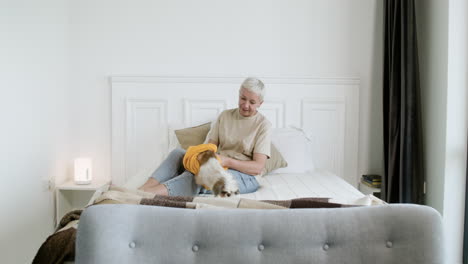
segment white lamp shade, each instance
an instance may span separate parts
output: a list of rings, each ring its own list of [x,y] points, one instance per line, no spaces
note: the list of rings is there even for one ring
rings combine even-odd
[[[74,160],[74,180],[76,184],[90,184],[92,180],[92,160],[89,158],[78,158]]]

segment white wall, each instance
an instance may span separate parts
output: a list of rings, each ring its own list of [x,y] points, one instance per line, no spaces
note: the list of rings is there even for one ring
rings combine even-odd
[[[468,4],[465,0],[437,1],[418,0],[417,4],[421,70],[421,82],[423,102],[423,109],[424,137],[426,152],[425,164],[428,186],[427,204],[439,210],[443,215],[446,252],[446,263],[462,263],[463,249],[464,209],[468,123]]]
[[[97,177],[110,178],[110,89],[107,77],[114,74],[200,76],[275,76],[356,77],[361,79],[360,153],[359,158],[360,172],[382,173],[381,85],[382,79],[382,1],[314,0],[274,1],[270,0],[252,1],[243,0],[235,1],[204,0],[195,2],[186,0],[142,1],[105,0],[101,1],[84,0],[71,2],[71,23],[70,32],[72,76],[72,86],[74,90],[74,119],[79,125],[73,128],[75,145],[73,156],[84,155],[91,156],[95,162],[94,172]]]
[[[423,135],[425,158],[425,171],[427,179],[427,203],[442,213],[443,207],[444,179],[445,148],[447,108],[447,78],[448,56],[448,2],[435,0],[416,0],[416,8],[419,51],[421,96],[422,102]]]
[[[69,94],[67,60],[66,25],[68,14],[65,1],[58,0],[36,1],[16,1],[0,1],[0,118],[1,122],[0,133],[0,191],[1,195],[0,204],[1,211],[0,224],[0,263],[30,263],[40,245],[53,230],[53,219],[54,215],[52,193],[47,190],[46,181],[65,174],[68,160],[67,151],[68,146]]]
[[[443,211],[444,219],[444,226],[446,237],[446,245],[454,245],[454,247],[449,248],[447,253],[449,263],[462,263],[463,249],[463,233],[464,227],[465,191],[467,156],[468,118],[468,2],[465,0],[450,0],[449,5],[448,70],[447,95],[447,117],[446,138],[445,161],[444,207]]]

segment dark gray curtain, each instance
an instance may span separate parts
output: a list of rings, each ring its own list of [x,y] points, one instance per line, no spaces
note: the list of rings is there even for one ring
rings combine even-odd
[[[415,8],[414,0],[385,0],[384,81],[383,101],[384,131],[384,145],[385,171],[382,189],[382,198],[391,203],[415,203],[422,204],[424,200],[424,176],[422,160],[423,155],[422,148],[421,113],[416,27]]]

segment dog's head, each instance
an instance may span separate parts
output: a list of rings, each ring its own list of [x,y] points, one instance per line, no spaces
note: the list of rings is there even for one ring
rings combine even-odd
[[[232,197],[230,196],[235,195],[239,194],[239,191],[236,180],[229,180],[225,178],[220,178],[213,186],[213,192],[215,196],[224,197]]]

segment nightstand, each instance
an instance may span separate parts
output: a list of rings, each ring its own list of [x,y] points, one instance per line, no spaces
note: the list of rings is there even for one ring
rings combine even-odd
[[[57,186],[56,187],[56,225],[58,225],[61,219],[64,215],[70,211],[77,209],[82,209],[87,206],[90,200],[93,196],[98,190],[102,191],[108,188],[110,181],[106,180],[93,180],[92,184],[82,185],[76,185],[72,179],[66,182]]]
[[[372,194],[377,197],[380,198],[381,189],[379,188],[377,188],[371,187],[361,182],[359,182],[359,186],[358,187],[360,192],[361,192],[366,195],[371,194]]]

